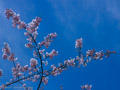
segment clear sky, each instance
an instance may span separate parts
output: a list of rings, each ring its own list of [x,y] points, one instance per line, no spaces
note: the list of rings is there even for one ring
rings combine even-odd
[[[56,77],[49,77],[49,80],[48,85],[45,86],[45,90],[60,90],[58,86],[62,85],[64,89],[62,90],[81,90],[80,86],[86,84],[91,84],[93,85],[92,90],[120,90],[120,1],[118,0],[0,0],[0,46],[2,49],[3,43],[3,42],[7,42],[9,43],[12,50],[18,58],[20,60],[18,60],[21,64],[22,65],[28,64],[31,57],[32,58],[33,57],[32,53],[33,52],[23,46],[25,45],[23,44],[27,43],[26,38],[23,33],[24,33],[24,31],[13,28],[12,25],[11,20],[7,20],[5,17],[4,12],[6,8],[12,8],[15,12],[20,14],[21,15],[21,19],[28,23],[37,16],[41,17],[42,21],[39,27],[38,33],[38,41],[41,41],[48,33],[55,32],[59,35],[58,36],[47,50],[48,52],[52,50],[53,48],[59,51],[59,55],[54,58],[53,60],[49,61],[49,65],[53,64],[57,65],[57,63],[62,62],[70,57],[74,58],[77,54],[75,48],[75,40],[78,38],[82,37],[83,39],[83,47],[82,51],[84,54],[86,50],[95,48],[98,51],[102,50],[104,51],[109,50],[113,50],[117,52],[118,53],[108,58],[105,58],[101,61],[94,61],[89,63],[87,67],[75,68],[76,69],[70,68],[68,69],[70,70],[65,71],[60,75]],[[12,76],[11,70],[12,64],[11,62],[3,60],[2,57],[2,52],[0,52],[1,57],[0,58],[0,68],[4,69],[4,74],[3,78],[0,78],[0,84],[4,83],[9,80]],[[32,87],[36,88],[38,83],[33,84],[29,83],[29,86],[34,86]],[[19,84],[15,84],[15,85],[20,86]],[[17,89],[9,89],[11,90],[15,90]],[[19,89],[17,90],[22,90],[23,89]]]

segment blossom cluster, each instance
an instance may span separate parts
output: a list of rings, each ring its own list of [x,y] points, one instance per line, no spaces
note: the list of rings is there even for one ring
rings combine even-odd
[[[39,58],[39,52],[43,57],[44,59],[47,58],[53,59],[54,56],[58,55],[58,50],[57,52],[54,48],[50,53],[46,52],[45,54],[45,49],[41,50],[38,51],[40,52],[35,51],[37,50],[33,51],[33,56],[37,58],[38,56]]]
[[[46,57],[50,57],[48,58],[53,59],[54,56],[58,55],[58,51],[54,51],[56,50],[54,48],[50,53],[46,52]]]
[[[100,59],[104,57],[103,56],[105,56],[107,53],[108,52],[104,53],[102,52],[102,54],[104,55],[100,58],[101,57],[97,54],[100,53],[101,53],[101,50],[100,52],[96,52],[94,51],[94,56],[92,53],[90,56],[88,53],[84,56],[81,54],[80,58],[79,56],[76,56],[76,58],[71,58],[63,61],[65,62],[63,64],[61,63],[58,64],[58,67],[54,66],[56,65],[51,65],[52,70],[51,71],[50,73],[46,71],[46,75],[49,74],[53,75],[51,76],[56,76],[60,74],[62,74],[60,73],[64,70],[66,70],[70,67],[80,67],[82,65],[83,66],[87,66],[87,63],[92,61],[91,60],[91,59],[96,60]],[[114,53],[116,52],[113,51],[111,52],[109,52],[109,54]],[[88,54],[89,55],[89,59],[88,56]],[[92,51],[93,53],[93,50],[91,50]]]
[[[31,58],[30,62],[30,66],[33,68],[35,68],[37,66],[38,62],[36,59],[32,58]]]
[[[48,81],[49,78],[47,77],[42,77],[42,80],[45,85],[47,85]]]
[[[5,88],[5,87],[17,82],[29,80],[30,81],[36,82],[39,81],[38,89],[36,90],[43,90],[43,88],[39,89],[39,87],[42,82],[46,85],[47,85],[49,77],[48,79],[49,74],[50,75],[55,76],[60,75],[63,71],[68,69],[70,67],[75,67],[86,66],[88,62],[90,62],[93,60],[98,60],[98,59],[102,60],[104,56],[107,57],[109,57],[110,54],[115,53],[115,51],[106,51],[104,54],[103,50],[96,52],[95,49],[90,50],[86,51],[86,53],[84,56],[83,54],[81,50],[81,49],[83,46],[83,42],[82,38],[76,40],[75,43],[75,48],[80,50],[79,51],[78,55],[74,58],[69,57],[71,58],[63,61],[65,62],[63,63],[59,63],[58,66],[52,65],[51,66],[50,70],[44,70],[43,63],[46,67],[48,65],[48,61],[46,59],[48,58],[53,59],[54,56],[58,55],[58,50],[57,52],[54,48],[50,53],[44,51],[46,50],[43,48],[48,48],[53,40],[53,39],[57,37],[57,34],[55,33],[51,33],[46,36],[43,41],[39,42],[38,43],[36,39],[38,34],[37,32],[38,28],[38,27],[41,21],[41,18],[39,17],[37,17],[34,19],[28,24],[27,24],[23,21],[21,21],[20,16],[21,15],[17,14],[10,9],[6,9],[6,13],[5,11],[6,17],[9,19],[11,16],[12,18],[13,27],[16,27],[16,25],[18,29],[24,29],[27,31],[23,34],[26,36],[27,36],[28,43],[24,45],[26,46],[24,47],[31,48],[29,49],[33,50],[33,54],[34,58],[31,58],[30,61],[30,65],[26,65],[22,66],[19,64],[21,63],[15,62],[14,61],[18,60],[15,57],[14,53],[11,53],[11,50],[8,43],[4,43],[4,47],[2,49],[3,55],[3,59],[8,59],[9,61],[13,61],[14,66],[12,69],[13,79],[9,79],[11,80],[5,84],[0,86],[0,89],[4,90]],[[82,90],[91,90],[92,86],[87,84],[82,86],[81,85]],[[4,75],[3,74],[2,70],[0,68],[0,76]],[[25,89],[26,85],[25,83],[24,83],[22,85]],[[38,63],[38,58],[40,61],[40,63]],[[61,87],[61,90],[64,88],[62,87]],[[44,49],[41,49],[42,48]]]
[[[11,50],[8,43],[4,43],[4,47],[2,49],[3,55],[3,59],[7,59],[11,61],[16,61],[17,59],[17,57],[16,59],[14,53],[11,53]]]
[[[36,17],[36,18],[31,21],[33,22],[30,22],[26,28],[27,31],[31,34],[36,34],[37,32],[38,27],[41,21],[41,18],[40,17]]]
[[[10,9],[6,9],[5,13],[7,18],[9,19],[11,16],[13,20],[12,23],[13,23],[13,27],[16,27],[18,24],[18,29],[22,29],[26,27],[26,26],[25,22],[21,21],[20,19],[20,15],[15,13],[16,12],[12,12],[14,11]]]
[[[40,48],[43,46],[46,46],[44,47],[48,48],[53,40],[53,39],[57,37],[57,33],[55,32],[56,33],[52,33],[48,34],[45,38],[44,36],[44,41],[39,42],[37,47]],[[35,32],[35,33],[31,35],[30,33],[26,32],[25,35],[29,37],[27,39],[29,42],[26,44],[24,45],[28,48],[33,48],[35,46],[31,43],[34,42],[35,42],[37,34],[37,32]],[[30,36],[28,36],[28,35],[29,35]],[[37,44],[37,43],[36,42],[36,44]]]
[[[102,60],[104,56],[107,57],[109,57],[110,54],[115,53],[117,53],[115,51],[111,51],[107,50],[104,54],[103,50],[102,50],[98,52],[95,51],[95,49],[90,50],[86,51],[86,56],[87,58],[90,57],[95,60],[99,60],[98,59]]]
[[[57,33],[55,32],[56,33],[52,33],[48,34],[45,38],[44,36],[44,42],[43,40],[40,44],[39,42],[38,44],[41,49],[42,46],[46,46],[44,47],[48,48],[53,40],[53,39],[57,37]]]
[[[27,24],[23,21],[21,21],[20,16],[21,15],[14,13],[16,12],[12,12],[14,11],[10,9],[6,9],[5,13],[7,18],[9,19],[11,16],[12,18],[13,27],[16,27],[16,25],[18,29],[24,29],[27,31],[23,34],[26,34],[24,35],[29,37],[26,39],[29,41],[28,44],[24,45],[27,47],[31,48],[33,45],[32,46],[33,39],[32,38],[36,39],[37,35],[38,35],[37,30],[39,25],[41,21],[41,18],[40,17],[36,17],[36,18],[31,21],[33,22],[31,22],[28,24]],[[32,37],[28,36],[30,35],[32,35]]]
[[[21,66],[20,63],[17,63],[15,68],[14,66],[12,69],[13,76],[16,80],[16,78],[21,76],[24,77],[25,73],[30,75],[38,71],[39,69],[40,68],[36,68],[37,62],[35,59],[31,58],[30,62],[30,66],[32,67],[27,66],[29,65]]]
[[[81,86],[81,89],[84,90],[91,90],[92,86],[93,85],[89,85],[88,84]]]
[[[75,42],[75,48],[82,48],[83,46],[83,41],[81,37],[79,40],[78,38]]]
[[[60,74],[61,74],[62,70],[63,72],[62,67],[57,68],[56,66],[52,65],[51,66],[52,70],[51,74],[52,76],[56,76]]]

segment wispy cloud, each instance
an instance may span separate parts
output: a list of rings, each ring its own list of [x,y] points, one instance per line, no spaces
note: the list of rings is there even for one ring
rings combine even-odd
[[[54,0],[49,0],[49,1],[53,7],[55,12],[56,18],[61,22],[61,26],[62,24],[64,28],[65,28],[64,33],[68,39],[72,38],[72,35],[76,34],[76,31],[75,30],[78,23],[78,22],[82,17],[80,16],[83,16],[79,14],[81,13],[77,11],[80,11],[78,5],[75,4],[77,4],[76,0],[72,1],[66,0],[56,0],[58,1]]]
[[[94,31],[94,33],[97,33],[97,28],[104,19],[103,18],[101,15],[105,14],[110,20],[111,18],[116,20],[120,20],[120,7],[118,3],[119,1],[120,3],[120,1],[116,0],[105,0],[107,1],[101,0],[91,0],[93,1],[89,0],[49,0],[49,1],[53,7],[55,12],[56,17],[59,21],[60,19],[61,24],[65,26],[66,30],[64,32],[68,33],[72,32],[72,34],[76,34],[76,30],[79,25],[79,23],[83,22],[84,23],[88,23],[93,27]]]
[[[4,4],[2,0],[0,0],[0,17],[3,16],[4,16],[4,11],[5,9]]]
[[[79,23],[83,22],[88,23],[91,19],[92,18],[94,17],[92,16],[91,18],[90,14],[91,15],[93,11],[97,12],[93,14],[96,14],[94,15],[96,19],[90,22],[90,24],[94,26],[96,29],[97,24],[99,24],[99,20],[100,20],[97,10],[95,10],[94,11],[94,6],[96,2],[95,0],[89,1],[90,0],[85,1],[73,0],[49,0],[49,1],[53,7],[55,12],[55,14],[58,20],[60,20],[61,23],[65,28],[64,32],[69,39],[70,37],[68,36],[76,35],[78,26],[79,26]]]
[[[113,18],[117,20],[120,20],[120,2],[116,0],[112,0],[108,1],[108,0],[106,2],[106,10],[112,17]]]

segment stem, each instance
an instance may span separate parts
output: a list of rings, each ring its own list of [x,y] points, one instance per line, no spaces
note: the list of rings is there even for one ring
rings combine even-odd
[[[10,85],[18,82],[25,79],[29,78],[33,76],[41,73],[40,71],[39,73],[33,74],[23,78],[17,80],[12,82],[12,83],[7,84],[4,86],[9,86]]]
[[[39,50],[37,43],[33,36],[30,34],[29,34],[33,40],[37,48],[36,48],[38,52],[40,60],[41,66],[41,71],[42,69],[41,73],[42,73],[41,77],[37,90],[39,90],[41,83],[42,83],[43,71],[42,58],[40,53]]]
[[[16,66],[14,61],[13,60],[13,64],[14,66],[17,73],[17,71]],[[20,80],[19,83],[23,85],[23,84]],[[19,75],[18,77],[16,72],[16,74],[16,75],[19,80]],[[25,87],[26,90],[29,90],[27,89],[29,88]]]
[[[4,86],[8,86],[11,85],[20,81],[31,77],[35,75],[41,74],[42,72],[42,77],[50,76],[49,75],[57,69],[61,68],[65,68],[66,66],[67,65],[63,65],[58,67],[54,70],[50,70],[46,71],[51,73],[47,73],[49,74],[43,76],[43,71],[41,72],[37,72],[39,73],[33,74],[28,76],[17,80],[12,82],[12,83],[7,84]],[[105,53],[104,54],[104,55],[109,54],[116,53],[114,52],[108,52],[110,53],[107,52]],[[40,86],[38,87],[39,89],[42,82],[42,78],[41,79],[39,85]],[[84,55],[84,57],[85,57],[85,56]],[[94,59],[93,58],[93,60],[94,60]],[[42,70],[43,70],[43,69],[42,68]]]
[[[81,47],[79,47],[79,57],[81,57]]]

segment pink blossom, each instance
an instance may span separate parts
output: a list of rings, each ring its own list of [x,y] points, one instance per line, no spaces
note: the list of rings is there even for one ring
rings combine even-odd
[[[37,79],[34,79],[31,81],[36,82],[37,82]]]
[[[11,53],[11,50],[8,43],[5,42],[4,45],[3,49],[2,47],[3,57],[2,55],[3,59],[7,59],[11,61],[16,61],[18,59],[16,58],[15,57],[14,53]]]
[[[26,27],[26,26],[25,22],[21,21],[20,23],[19,21],[18,29],[22,29]]]
[[[84,58],[81,54],[81,57],[79,61],[80,64],[84,64]]]
[[[7,18],[8,19],[14,15],[14,14],[13,10],[9,9],[6,9],[5,13]]]
[[[31,34],[37,33],[38,25],[40,24],[41,20],[41,18],[40,17],[36,17],[36,18],[32,20],[33,21],[29,23],[27,29],[26,27],[27,32],[29,32]]]
[[[40,43],[38,43],[39,47],[41,47],[46,43],[43,41]]]
[[[42,61],[43,65],[44,63],[46,67],[48,65],[48,61]]]
[[[69,60],[70,59],[64,61],[64,63],[65,65],[74,67],[75,65],[75,59],[71,59]]]
[[[103,51],[98,51],[100,52],[96,52],[94,58],[94,59],[98,59],[102,60],[104,55]]]
[[[37,58],[38,57],[38,53],[35,49],[35,51],[33,51],[33,56]]]
[[[45,37],[45,40],[50,39],[56,38],[57,34],[56,31],[55,33],[51,33],[46,36],[48,37]]]
[[[18,76],[23,76],[23,73],[18,73]]]
[[[34,78],[39,79],[40,75],[34,75]]]
[[[52,43],[49,41],[45,41],[44,44],[44,45],[47,49],[50,45]]]
[[[56,38],[57,35],[56,32],[54,33],[52,33],[48,34],[45,38],[44,36],[44,41],[43,41],[40,43],[37,44],[41,47],[44,45],[47,49],[48,48],[53,40],[52,39]]]
[[[19,68],[20,67],[20,63],[17,62],[16,67]]]
[[[56,52],[54,48],[50,53],[46,52],[46,57],[50,57],[51,60],[54,56],[58,55],[58,51],[57,50]]]
[[[78,56],[76,56],[76,60],[80,60],[80,57]]]
[[[86,51],[86,57],[91,56],[92,58],[95,52],[94,48],[93,50],[90,50]]]
[[[56,76],[60,74],[61,74],[62,70],[63,72],[62,68],[57,68],[56,66],[52,65],[51,66],[52,70],[51,74],[54,76]]]
[[[20,66],[19,70],[22,72],[24,72],[24,67],[22,66]]]
[[[16,57],[15,59],[14,53],[11,53],[9,57],[8,56],[8,60],[12,61],[16,61],[17,59]]]
[[[39,52],[44,58],[45,56],[44,52],[45,50],[44,48],[43,50],[39,50]]]
[[[91,90],[92,86],[93,85],[89,85],[88,84],[81,86],[81,89],[84,90]]]
[[[13,22],[13,27],[16,27],[16,25],[19,25],[20,21],[20,17],[19,16],[21,15],[18,14],[13,16],[13,19],[12,24]]]
[[[30,43],[24,45],[26,46],[24,47],[31,48],[33,47],[32,43],[29,42]]]
[[[29,38],[25,39],[29,41],[29,43],[33,44],[31,43],[34,42],[33,38],[30,36],[27,37]]]
[[[7,54],[4,53],[2,57],[4,58],[2,59],[7,59]]]
[[[60,68],[58,70],[58,74],[61,74],[63,70]]]
[[[24,32],[24,35],[27,36],[29,35],[29,32]]]
[[[30,66],[33,68],[37,66],[38,62],[36,59],[32,58],[30,60]]]
[[[29,69],[28,67],[29,72],[33,69],[29,67]]]
[[[42,77],[42,80],[45,85],[47,85],[48,81],[48,77]]]
[[[38,70],[38,68],[33,69],[34,72],[37,72]]]
[[[49,74],[47,70],[46,70],[42,73],[45,73],[47,76]]]
[[[77,42],[75,44],[75,48],[82,48],[83,46],[83,41],[81,37],[80,39],[78,39],[74,42]]]
[[[4,47],[2,49],[3,54],[5,54],[9,55],[11,52],[11,50],[8,43],[4,42]]]
[[[25,71],[29,70],[28,69],[28,65],[25,65],[24,68]]]
[[[27,27],[26,26],[25,22],[21,21],[20,19],[20,15],[13,12],[14,11],[10,9],[6,9],[5,13],[7,18],[9,19],[11,16],[13,20],[12,19],[13,27],[16,27],[18,24],[18,29],[22,29]]]

